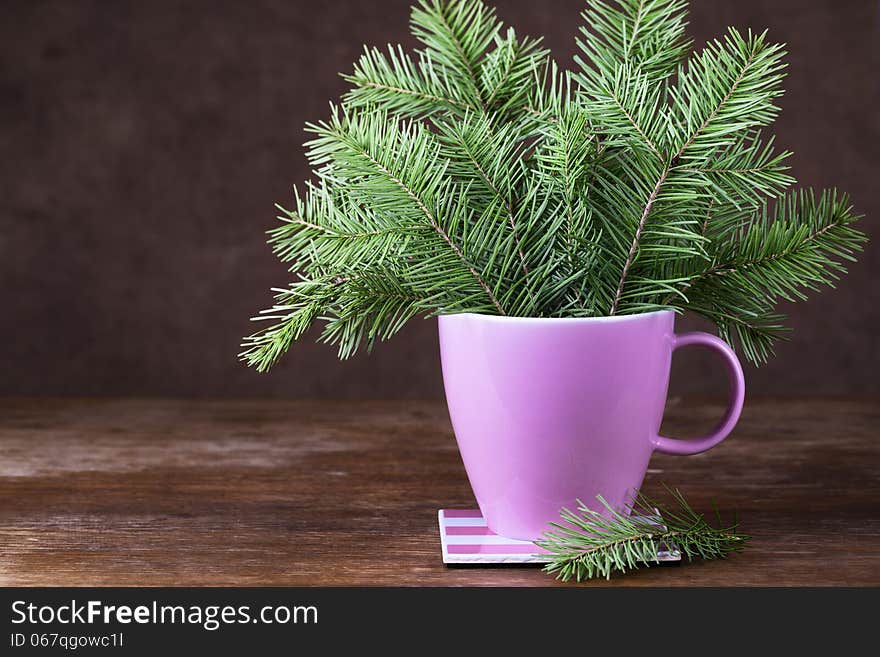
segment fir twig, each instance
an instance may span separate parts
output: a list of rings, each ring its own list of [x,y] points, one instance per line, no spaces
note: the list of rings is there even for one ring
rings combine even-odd
[[[638,223],[637,228],[625,260],[618,284],[615,290],[614,298],[609,313],[612,317],[617,311],[628,273],[637,252],[646,221],[651,211],[663,184],[668,176],[669,170],[665,168],[653,189],[652,189]]]
[[[667,489],[673,498],[674,506],[662,506],[642,495],[637,496],[635,515],[626,515],[612,508],[601,496],[597,498],[599,505],[591,508],[578,499],[578,510],[561,509],[561,523],[552,523],[556,530],[546,533],[546,539],[537,541],[536,545],[548,551],[552,560],[543,569],[563,581],[574,579],[578,582],[598,577],[610,578],[613,572],[622,573],[658,562],[658,549],[677,549],[689,560],[696,558],[707,560],[721,558],[744,549],[750,537],[740,532],[737,523],[723,525],[716,511],[717,527],[710,525],[702,514],[696,512],[685,500],[678,490]]]

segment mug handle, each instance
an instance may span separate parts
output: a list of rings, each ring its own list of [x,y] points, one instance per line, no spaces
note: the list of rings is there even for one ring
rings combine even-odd
[[[727,343],[714,335],[702,332],[690,332],[674,336],[673,350],[690,345],[696,345],[714,350],[722,356],[727,371],[729,383],[729,398],[727,411],[717,426],[708,434],[698,438],[683,440],[657,436],[652,441],[654,449],[662,453],[677,455],[692,455],[708,450],[724,440],[736,425],[741,413],[745,396],[745,385],[742,367],[735,353]]]

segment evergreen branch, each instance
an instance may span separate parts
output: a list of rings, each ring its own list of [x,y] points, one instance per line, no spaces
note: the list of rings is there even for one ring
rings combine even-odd
[[[312,223],[302,217],[295,214],[291,214],[287,217],[279,217],[280,220],[285,221],[289,224],[295,225],[322,233],[326,236],[341,239],[358,239],[386,235],[396,233],[396,229],[347,232],[342,232],[323,226]]]
[[[582,214],[576,206],[581,198],[581,193],[587,191],[589,177],[593,172],[594,163],[590,143],[595,137],[589,131],[589,125],[585,112],[574,111],[565,114],[554,126],[554,139],[550,146],[549,156],[545,158],[545,166],[558,176],[565,204],[567,237],[569,241],[577,234],[582,233],[582,227],[576,216]]]
[[[765,205],[754,214],[747,228],[729,237],[719,245],[711,263],[686,281],[679,289],[687,294],[686,307],[707,316],[729,333],[734,329],[751,361],[762,362],[772,353],[772,341],[781,336],[780,316],[772,315],[768,310],[780,300],[794,301],[806,298],[805,290],[816,290],[823,285],[832,285],[845,268],[841,261],[853,261],[855,252],[861,249],[866,237],[851,226],[860,217],[853,212],[848,198],[834,190],[823,191],[818,197],[809,189],[778,199],[773,214]]]
[[[574,102],[574,96],[572,88],[572,78],[569,72],[561,72],[555,61],[549,60],[545,66],[533,70],[531,82],[528,88],[528,93],[523,110],[523,114],[540,125],[544,124],[551,125],[557,121],[562,112]]]
[[[626,119],[644,141],[652,152],[662,159],[663,156],[655,144],[651,140],[646,133],[633,116],[622,103],[621,99],[612,91],[609,92],[609,96],[617,108],[619,109]]]
[[[633,53],[634,45],[637,41],[640,29],[643,27],[642,23],[645,7],[645,0],[637,0],[635,13],[629,39],[624,38],[624,45],[622,54],[624,59],[628,59]]]
[[[590,115],[591,124],[602,127],[602,132],[607,142],[612,137],[619,141],[621,146],[630,148],[645,147],[663,162],[667,159],[663,152],[668,131],[666,111],[661,104],[663,87],[650,82],[647,76],[628,64],[622,64],[610,74],[596,81],[583,92],[587,100],[583,105]]]
[[[630,268],[636,255],[646,222],[656,200],[661,188],[666,180],[670,169],[667,166],[663,171],[656,183],[649,196],[640,219],[631,244],[615,291],[613,301],[609,313],[612,317],[617,311]]]
[[[287,210],[279,206],[281,225],[271,230],[269,242],[279,259],[287,264],[292,272],[303,271],[314,273],[338,269],[351,261],[358,261],[365,266],[396,254],[406,248],[409,238],[418,227],[380,219],[367,209],[351,203],[345,197],[335,198],[326,184],[309,184],[303,197],[295,187],[294,209]]]
[[[381,91],[387,91],[396,94],[408,95],[431,103],[444,104],[467,111],[470,107],[467,103],[460,102],[450,98],[411,89],[408,89],[366,80],[360,83],[364,86]]]
[[[480,82],[487,110],[503,115],[513,115],[522,109],[537,83],[535,73],[547,68],[549,57],[549,51],[541,46],[541,39],[517,38],[514,28],[509,28],[505,37],[497,39],[495,48],[486,54],[480,65]]]
[[[354,354],[361,343],[365,343],[369,353],[377,340],[387,340],[398,332],[406,322],[422,312],[422,295],[410,285],[398,274],[388,268],[377,268],[357,274],[349,281],[342,293],[335,299],[321,338],[326,343],[338,345],[339,359],[345,359]]]
[[[627,64],[641,71],[652,83],[661,82],[674,73],[676,66],[687,50],[690,42],[684,35],[687,11],[687,0],[621,0],[614,2],[599,0],[588,0],[577,45],[586,59],[576,56],[575,61],[582,71],[576,78],[586,87],[603,78],[609,78],[621,64]]]
[[[719,144],[728,144],[732,130],[716,126],[719,116],[750,128],[771,116],[775,110],[770,101],[779,93],[775,86],[781,78],[778,61],[782,51],[776,46],[766,46],[762,36],[745,40],[732,30],[724,47],[719,44],[708,48],[688,72],[714,70],[723,62],[739,68],[726,81],[723,75],[714,76],[725,84],[707,94],[686,75],[682,76],[678,87],[691,95],[689,108],[703,113],[703,119],[677,149],[659,176],[635,230],[613,299],[610,314],[617,313],[632,262],[640,248],[643,229],[663,184],[674,169],[679,168],[677,175],[692,173],[694,160],[705,161],[714,156]],[[768,169],[747,176],[744,172],[727,172],[724,182],[730,183],[735,192],[749,187],[749,183],[758,180],[761,189],[772,191],[778,186],[782,186],[789,181],[781,172],[780,158],[770,158],[766,149],[756,153]],[[679,167],[679,161],[695,143],[701,144],[702,150],[688,156],[684,164]],[[627,79],[625,68],[618,68],[616,75],[617,85],[622,78]],[[640,129],[636,132],[641,141],[646,141],[646,133]],[[709,144],[707,135],[712,135],[711,150],[705,150]],[[650,150],[657,151],[651,142],[647,140]],[[637,85],[644,89],[648,86],[643,82]],[[714,175],[722,175],[719,166]],[[725,193],[724,188],[716,183],[716,187]],[[680,110],[682,96],[677,96]],[[754,195],[754,190],[741,193]],[[592,91],[601,98],[601,92]]]
[[[420,0],[419,5],[413,8],[411,19],[412,34],[426,45],[426,51],[434,62],[462,85],[480,108],[486,109],[487,104],[480,88],[479,62],[500,30],[500,24],[495,16],[495,12],[479,0]]]
[[[469,159],[479,174],[480,177],[499,201],[503,204],[507,218],[508,224],[510,225],[517,252],[519,256],[523,273],[528,276],[529,271],[526,257],[523,250],[521,241],[517,231],[516,221],[512,204],[509,198],[504,196],[486,172],[482,165],[475,159],[472,152],[469,152]]]
[[[429,206],[445,195],[445,167],[429,134],[419,125],[399,126],[387,120],[387,115],[380,111],[363,117],[334,114],[330,122],[311,125],[310,130],[319,136],[310,143],[310,158],[317,164],[334,163],[325,175],[329,177],[345,173],[355,194],[361,189],[366,192],[363,200],[377,207],[387,207],[399,212],[406,207],[400,202],[409,203],[417,216],[407,213],[410,219],[425,220],[451,250],[485,293],[499,314],[504,315],[504,310],[493,292],[474,265],[466,258],[459,245],[455,243]],[[391,184],[383,188],[374,184],[384,182]]]
[[[578,499],[578,510],[561,509],[561,523],[551,523],[556,529],[545,533],[546,537],[535,544],[548,552],[551,560],[544,569],[564,582],[573,579],[579,582],[597,577],[609,579],[615,570],[622,573],[659,562],[656,553],[661,549],[677,549],[690,560],[697,558],[708,560],[726,557],[745,548],[750,537],[739,532],[737,524],[713,527],[686,502],[679,491],[667,489],[673,497],[674,506],[664,508],[639,493],[634,506],[640,514],[652,509],[657,510],[647,515],[631,515],[611,507],[601,496],[597,497],[598,503],[591,508]]]
[[[239,358],[249,366],[255,367],[259,372],[265,372],[287,352],[291,344],[302,336],[322,313],[335,294],[337,285],[332,279],[322,280],[311,280],[305,279],[291,285],[289,289],[276,289],[276,303],[252,321],[275,320],[276,324],[258,331],[245,338]]]
[[[589,207],[586,202],[589,195],[589,189],[601,151],[593,148],[593,143],[597,141],[597,135],[592,131],[587,112],[574,103],[562,102],[556,110],[558,114],[545,130],[545,137],[535,154],[536,168],[550,192],[559,196],[564,214],[564,233],[558,240],[565,253],[565,270],[560,276],[579,275],[580,283],[571,292],[571,301],[577,309],[582,310],[593,304],[587,293],[593,267],[593,247],[587,239],[592,229]],[[570,97],[571,90],[567,89],[564,93]]]
[[[838,195],[837,190],[825,190],[817,199],[812,190],[801,190],[779,200],[776,206],[775,216],[770,216],[766,205],[759,211],[742,234],[724,243],[716,254],[714,263],[689,281],[689,287],[698,286],[712,279],[728,276],[738,278],[737,284],[745,284],[748,288],[790,301],[804,297],[800,288],[816,289],[817,285],[828,285],[833,282],[836,272],[846,271],[835,258],[852,261],[854,252],[860,249],[865,237],[850,227],[860,217],[853,213],[848,197]]]
[[[659,309],[658,296],[668,294],[680,277],[668,275],[675,264],[687,259],[705,255],[705,238],[699,234],[699,227],[704,217],[704,203],[708,201],[705,184],[672,168],[669,163],[661,162],[648,151],[632,149],[623,153],[613,153],[596,167],[596,179],[592,182],[593,197],[591,212],[601,227],[603,239],[599,241],[597,256],[603,261],[600,279],[596,279],[596,297],[604,313],[613,307],[615,314],[641,312]]]
[[[672,159],[678,159],[687,149],[703,132],[717,116],[721,109],[726,105],[741,83],[746,72],[754,59],[754,53],[749,53],[747,59],[742,66],[741,70],[733,81],[729,89],[725,91],[724,95],[710,111],[708,115],[698,127],[689,135],[685,141],[676,152]]]
[[[461,63],[467,74],[473,86],[477,96],[477,100],[484,109],[488,103],[483,99],[479,88],[477,71],[474,61],[465,51],[458,34],[452,29],[446,16],[439,12],[438,17],[444,29],[448,31],[451,42],[454,44],[458,54],[461,58]]]
[[[785,53],[781,45],[766,44],[766,33],[755,36],[749,31],[745,38],[732,27],[723,42],[712,41],[684,67],[679,71],[678,84],[670,90],[672,109],[679,119],[679,128],[674,131],[674,139],[679,144],[672,159],[676,161],[680,158],[692,165],[703,160],[717,150],[718,146],[732,143],[736,136],[747,130],[766,125],[773,121],[779,110],[772,102],[781,94],[784,64],[780,61]]]
[[[387,55],[376,49],[367,49],[355,65],[353,74],[342,76],[355,86],[343,97],[347,108],[368,108],[379,107],[404,117],[429,116],[439,112],[466,112],[474,107],[467,96],[455,85],[437,74],[428,55],[422,55],[417,64],[398,47],[389,46]]]
[[[776,343],[790,338],[790,330],[783,325],[784,316],[773,312],[773,305],[765,299],[757,298],[742,291],[730,288],[721,299],[706,295],[704,299],[693,293],[689,294],[687,302],[683,304],[686,309],[708,319],[718,327],[719,336],[731,345],[737,345],[748,360],[757,365],[765,363],[774,353]]]
[[[368,151],[362,149],[361,153],[373,163],[380,172],[387,176],[390,180],[401,188],[419,207],[431,226],[438,234],[473,276],[481,288],[485,291],[491,302],[501,316],[506,314],[492,291],[471,262],[466,258],[460,248],[451,238],[448,233],[440,224],[435,216],[425,204],[403,180],[395,175]]]
[[[450,156],[450,170],[452,174],[465,180],[474,179],[490,192],[491,197],[503,206],[505,219],[511,230],[523,273],[528,277],[529,269],[516,221],[513,196],[523,171],[521,160],[522,152],[521,144],[523,137],[515,124],[506,124],[496,130],[491,121],[484,113],[466,117],[463,121],[438,123],[437,127],[441,142],[447,147],[446,154]],[[471,197],[477,196],[472,192]]]
[[[792,155],[789,151],[775,152],[772,137],[764,142],[759,132],[748,132],[728,147],[719,149],[700,163],[691,165],[681,165],[681,170],[704,178],[711,186],[721,201],[732,205],[738,210],[752,207],[771,198],[777,197],[795,181],[787,172],[789,168],[785,161]]]
[[[486,106],[491,107],[493,103],[505,87],[511,77],[523,51],[523,47],[516,41],[515,34],[511,28],[508,38],[512,52],[501,64],[501,69],[500,74],[496,75],[496,79],[485,84],[487,93]],[[497,50],[503,53],[503,45],[500,44]]]
[[[338,345],[341,358],[391,335],[414,316],[469,312],[537,317],[583,317],[640,313],[662,309],[702,313],[752,361],[763,362],[786,332],[774,307],[780,301],[802,299],[809,290],[834,283],[865,240],[846,198],[831,192],[789,195],[788,151],[778,152],[758,132],[774,120],[784,72],[783,47],[768,43],[765,34],[730,32],[683,61],[688,50],[685,0],[587,0],[575,72],[560,71],[538,39],[516,37],[481,0],[422,0],[412,13],[411,28],[424,49],[408,55],[400,46],[365,50],[346,79],[353,85],[329,120],[312,126],[307,154],[315,176],[270,234],[269,243],[297,282],[279,292],[274,306],[261,316],[276,323],[246,339],[241,359],[264,371],[317,320],[325,323],[323,338]]]

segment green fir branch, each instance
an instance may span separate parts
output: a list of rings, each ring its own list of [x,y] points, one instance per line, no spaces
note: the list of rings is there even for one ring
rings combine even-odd
[[[441,0],[421,0],[412,12],[411,25],[413,35],[425,45],[425,51],[434,63],[452,80],[458,83],[480,107],[487,108],[487,96],[480,80],[480,59],[498,37],[501,27],[494,10],[479,0],[459,0],[455,2],[445,2]]]
[[[780,316],[771,310],[780,300],[793,301],[806,299],[808,291],[816,291],[823,286],[833,286],[838,277],[846,271],[845,263],[854,261],[854,254],[861,249],[866,237],[852,226],[861,217],[853,211],[848,197],[833,190],[826,190],[817,195],[811,190],[800,190],[780,198],[771,211],[766,204],[756,211],[745,226],[719,243],[708,265],[687,279],[680,287],[686,299],[682,306],[715,321],[726,340],[738,342],[749,359],[755,362],[764,362],[773,354],[772,343],[786,335]]]
[[[470,99],[460,92],[459,87],[440,75],[426,54],[421,54],[416,62],[399,47],[388,46],[387,54],[375,48],[367,49],[355,65],[353,73],[342,77],[354,86],[345,96],[346,106],[350,108],[381,108],[405,118],[417,116],[428,116],[440,112],[460,113],[475,109]]]
[[[328,180],[345,179],[362,203],[370,203],[375,210],[397,214],[404,220],[428,225],[435,231],[458,261],[485,293],[498,315],[506,314],[489,285],[444,225],[444,217],[434,209],[448,197],[444,163],[440,160],[436,140],[419,124],[396,124],[383,112],[361,115],[350,115],[343,112],[334,114],[330,121],[309,126],[317,136],[310,144],[310,160],[319,165],[333,160],[335,165],[325,173]]]
[[[624,573],[659,562],[658,551],[662,549],[676,549],[689,560],[697,559],[708,560],[722,558],[744,549],[750,537],[740,532],[736,523],[724,526],[717,517],[717,526],[712,525],[689,505],[679,491],[667,489],[673,499],[673,505],[661,506],[640,494],[637,498],[632,515],[613,509],[600,495],[592,508],[579,500],[576,512],[565,508],[560,511],[561,522],[552,523],[554,530],[545,533],[545,539],[536,541],[536,545],[549,552],[550,561],[543,569],[563,581],[575,580],[579,582],[600,577],[609,579],[614,572]]]
[[[621,64],[628,64],[640,70],[653,81],[662,81],[672,75],[689,48],[690,42],[685,35],[687,0],[621,0],[615,1],[587,0],[587,9],[582,13],[583,23],[577,44],[584,57],[576,56],[575,60],[581,70],[578,77],[582,82],[612,77]]]
[[[322,338],[338,346],[342,358],[389,337],[413,317],[468,312],[524,317],[588,317],[640,313],[663,309],[701,314],[717,325],[719,334],[755,363],[765,362],[788,333],[776,305],[805,298],[807,292],[833,284],[866,241],[847,197],[834,191],[793,192],[787,150],[777,150],[766,129],[776,117],[785,69],[784,48],[761,34],[732,30],[693,54],[686,34],[687,0],[587,0],[575,71],[561,70],[538,39],[519,36],[480,0],[420,0],[411,15],[411,29],[421,48],[409,54],[400,46],[365,50],[345,79],[352,85],[330,117],[309,126],[308,156],[315,179],[298,189],[268,241],[296,282],[278,292],[275,305],[259,317],[275,323],[245,339],[242,360],[264,371],[315,323],[323,323]]]

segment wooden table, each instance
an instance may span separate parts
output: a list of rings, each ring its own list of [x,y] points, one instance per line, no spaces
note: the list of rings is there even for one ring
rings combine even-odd
[[[0,404],[0,585],[553,585],[555,581],[535,568],[447,568],[441,563],[436,514],[439,507],[475,508],[442,402],[370,402],[5,399]],[[754,536],[750,550],[724,561],[655,567],[610,580],[612,585],[879,585],[880,577],[880,404],[877,400],[749,400],[739,427],[728,441],[710,452],[687,458],[656,455],[644,489],[655,494],[662,480],[681,488],[696,508],[709,510],[713,498],[722,509],[739,511],[742,529]],[[710,426],[722,411],[716,403],[671,400],[664,428],[667,435],[692,435]]]

